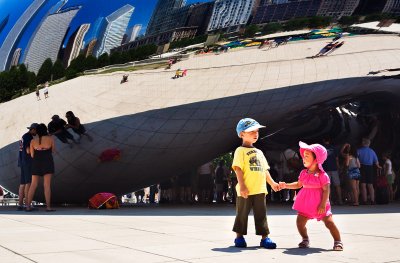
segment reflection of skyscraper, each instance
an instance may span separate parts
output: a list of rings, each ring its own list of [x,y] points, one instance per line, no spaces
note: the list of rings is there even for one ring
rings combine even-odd
[[[11,68],[13,66],[17,66],[19,63],[19,61],[21,53],[21,48],[17,48],[14,53],[11,61],[11,66],[10,64]]]
[[[354,12],[358,5],[360,0],[352,0],[338,1],[326,0],[322,0],[320,8],[317,14],[317,15],[322,16],[328,16],[333,17],[337,19],[339,19],[343,16],[351,16]]]
[[[0,35],[3,29],[4,29],[7,24],[9,19],[9,15],[7,15],[2,21],[1,19],[0,26]]]
[[[9,32],[2,45],[0,48],[0,71],[3,71],[7,69],[10,62],[11,56],[16,44],[20,39],[27,26],[40,9],[48,0],[36,0],[29,6],[17,21]]]
[[[237,0],[233,1],[231,0],[216,0],[210,22],[208,27],[208,31],[213,31],[221,29],[225,29],[229,32],[233,32],[239,30],[239,28],[247,23],[249,19],[253,9],[254,0]]]
[[[87,57],[93,55],[93,52],[97,42],[97,39],[92,39],[87,46],[84,51],[85,56]]]
[[[100,32],[102,28],[105,24],[105,18],[103,17],[98,17],[94,23],[92,25],[87,35],[86,34],[87,42],[89,42],[93,39],[98,39],[100,34]]]
[[[102,26],[97,45],[95,52],[95,56],[97,57],[104,53],[110,53],[111,49],[120,46],[123,37],[132,14],[134,10],[134,7],[130,5],[125,5],[108,16],[106,17],[105,22],[105,26]]]
[[[131,42],[135,40],[138,36],[142,27],[142,25],[141,24],[137,24],[133,27],[128,29],[127,34],[128,36],[125,43]]]
[[[181,7],[185,5],[186,1],[187,0],[159,0],[154,10],[151,18],[148,24],[146,34],[148,35],[152,35],[160,33],[168,30],[172,28],[169,27],[169,21],[171,18],[171,13],[176,9]]]
[[[69,39],[66,49],[65,49],[63,61],[64,67],[68,67],[73,59],[75,59],[79,54],[82,48],[83,44],[84,38],[90,27],[90,24],[82,24],[71,36]]]
[[[360,0],[360,2],[355,12],[356,15],[363,15],[377,13],[383,13],[381,12],[388,13],[399,14],[400,12],[400,0]]]
[[[27,49],[26,54],[25,63],[30,71],[37,73],[44,61],[49,57],[54,62],[56,60],[65,36],[72,20],[80,9],[80,7],[71,7],[58,12],[58,13],[48,15],[33,36]]]

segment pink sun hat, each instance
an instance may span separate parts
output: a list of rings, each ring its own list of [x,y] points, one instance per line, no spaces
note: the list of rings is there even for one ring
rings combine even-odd
[[[307,150],[311,151],[315,154],[318,167],[321,172],[325,172],[322,166],[322,165],[327,158],[327,151],[325,147],[319,144],[315,144],[309,145],[305,143],[300,141],[299,143],[300,149],[300,154],[303,159],[304,157],[304,151]]]

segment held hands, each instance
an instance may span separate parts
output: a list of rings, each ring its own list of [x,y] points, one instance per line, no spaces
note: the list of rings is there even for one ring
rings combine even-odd
[[[281,190],[288,188],[287,187],[286,183],[284,182],[279,182],[280,191]]]
[[[279,184],[275,182],[274,183],[270,185],[272,189],[272,190],[276,192],[281,190],[280,184]]]

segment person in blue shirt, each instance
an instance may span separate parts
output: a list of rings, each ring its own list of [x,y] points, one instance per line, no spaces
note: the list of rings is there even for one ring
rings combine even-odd
[[[32,178],[32,174],[31,170],[32,160],[30,153],[30,144],[34,136],[36,136],[36,129],[39,125],[37,123],[33,123],[27,128],[29,131],[25,133],[22,137],[20,141],[18,165],[21,169],[21,177],[19,189],[19,199],[18,206],[17,210],[24,211],[24,198],[26,199],[28,193]],[[27,206],[31,205],[25,203],[26,207]]]
[[[371,204],[375,204],[375,194],[373,185],[374,179],[374,164],[379,169],[383,168],[379,164],[379,162],[375,151],[370,148],[370,140],[366,138],[362,138],[362,146],[357,150],[357,154],[361,165],[360,171],[361,175],[360,181],[361,185],[361,193],[362,203],[365,204],[367,203],[367,188],[370,198]]]

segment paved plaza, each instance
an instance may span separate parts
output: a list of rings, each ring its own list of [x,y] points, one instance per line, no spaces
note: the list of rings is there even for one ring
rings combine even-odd
[[[334,218],[341,232],[344,245],[344,252],[336,252],[331,250],[333,243],[327,230],[321,222],[311,221],[309,225],[309,233],[311,241],[311,249],[297,249],[297,244],[300,240],[295,224],[296,217],[289,205],[274,204],[269,205],[268,218],[272,239],[278,243],[277,250],[267,250],[258,247],[260,237],[254,236],[254,224],[252,218],[249,219],[249,233],[247,237],[248,249],[239,249],[232,246],[234,234],[231,230],[235,214],[234,205],[194,206],[158,206],[124,207],[118,210],[90,210],[86,208],[64,207],[51,214],[44,212],[44,208],[37,212],[29,213],[15,211],[15,207],[0,207],[0,262],[8,263],[15,262],[21,263],[30,262],[75,262],[141,262],[145,263],[158,262],[197,262],[201,263],[234,262],[361,262],[400,262],[400,202],[392,205],[351,207],[347,206],[337,206],[333,208]]]

